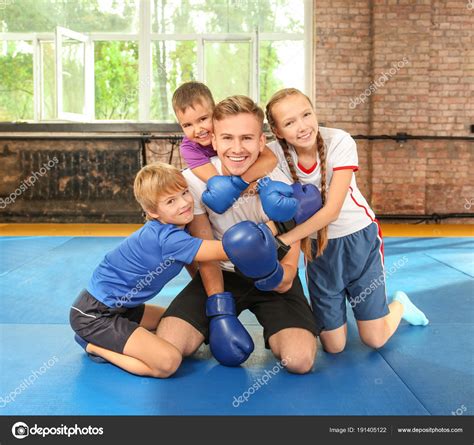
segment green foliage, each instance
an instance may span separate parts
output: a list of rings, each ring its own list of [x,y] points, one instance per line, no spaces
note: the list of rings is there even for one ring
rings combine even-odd
[[[196,43],[193,41],[177,41],[174,49],[167,49],[167,64],[157,63],[162,53],[156,49],[157,44],[155,43],[153,65],[153,91],[151,105],[151,118],[155,120],[166,121],[174,121],[175,119],[171,104],[171,98],[173,93],[179,85],[187,81],[196,80]],[[168,44],[165,48],[169,47],[170,42],[165,42]]]
[[[273,46],[274,42],[265,42],[260,44],[260,64],[259,89],[260,95],[259,102],[260,106],[264,107],[270,98],[275,92],[284,87],[283,83],[274,76],[274,71],[278,66],[280,61],[279,60],[277,52]]]
[[[138,43],[134,41],[129,42],[125,41],[118,42],[95,42],[95,107],[96,119],[113,120],[113,119],[126,120],[134,120],[138,119],[138,91],[139,87],[138,76]]]
[[[102,9],[100,0],[11,0],[3,10],[0,19],[4,23],[3,32],[54,32],[56,26],[61,26],[81,32],[115,32],[132,31],[132,27],[138,6],[138,2],[128,0],[124,2],[120,1],[114,1],[115,5],[122,4],[122,8],[115,8],[111,11]]]
[[[18,51],[19,44],[15,42],[0,42],[0,49],[4,46],[5,53],[0,52],[0,121],[13,120],[27,120],[33,118],[33,64],[31,52]]]

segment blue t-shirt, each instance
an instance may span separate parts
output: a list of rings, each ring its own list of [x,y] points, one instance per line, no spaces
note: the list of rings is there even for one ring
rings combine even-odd
[[[90,294],[109,307],[135,307],[154,297],[163,287],[181,271],[185,264],[191,264],[201,245],[202,240],[191,236],[183,230],[171,224],[163,224],[154,220],[147,222],[144,226],[124,240],[120,245],[106,255],[94,272],[87,288]]]

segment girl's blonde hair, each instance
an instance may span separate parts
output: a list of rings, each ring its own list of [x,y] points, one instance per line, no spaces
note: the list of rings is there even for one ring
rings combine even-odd
[[[311,100],[299,90],[294,88],[288,88],[277,91],[271,98],[266,106],[266,115],[269,126],[282,147],[287,163],[293,179],[296,183],[299,180],[293,160],[289,151],[289,147],[287,141],[276,136],[276,123],[272,111],[274,105],[286,97],[299,94],[306,98],[311,106],[313,107]],[[323,138],[318,130],[317,139],[317,152],[320,164],[321,174],[321,194],[323,207],[327,200],[327,176],[326,147]],[[317,251],[316,256],[320,256],[326,248],[328,241],[327,226],[317,231]],[[308,261],[312,259],[311,243],[309,238],[302,239],[302,249]]]
[[[159,197],[166,193],[171,193],[178,192],[188,187],[186,180],[180,171],[172,165],[160,162],[156,162],[144,166],[136,175],[134,183],[134,194],[135,198],[146,214],[146,220],[154,219],[147,213],[156,211],[158,205]]]

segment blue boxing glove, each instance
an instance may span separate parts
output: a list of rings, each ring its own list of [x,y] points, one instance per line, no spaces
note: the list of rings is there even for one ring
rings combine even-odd
[[[264,224],[256,224],[250,221],[243,221],[233,226],[225,232],[222,241],[223,247],[228,257],[236,267],[238,271],[247,277],[255,280],[255,286],[260,290],[265,291],[269,291],[277,287],[283,279],[284,272],[282,267],[279,262],[277,244],[269,228]]]
[[[272,221],[287,221],[293,218],[297,211],[298,201],[294,196],[294,192],[291,186],[280,181],[275,181],[267,177],[258,180],[258,191],[264,211]]]
[[[218,214],[224,213],[239,197],[242,192],[248,187],[248,183],[238,176],[230,176],[218,175],[209,179],[207,183],[207,188],[202,195],[202,199],[205,205]]]
[[[250,355],[254,349],[254,344],[248,332],[237,318],[234,298],[230,292],[223,292],[211,296],[207,299],[206,306],[206,313],[207,317],[211,317],[210,326],[209,342],[211,351],[214,357],[222,364],[226,366],[237,366],[244,362]]]
[[[322,198],[319,189],[312,184],[307,184],[303,185],[298,182],[291,185],[294,193],[294,197],[298,200],[298,209],[293,219],[297,225],[304,222],[322,208]]]
[[[307,184],[303,185],[298,182],[293,184],[292,183],[293,196],[298,202],[297,210],[293,218],[286,221],[274,221],[279,234],[285,233],[291,230],[296,226],[304,222],[322,208],[322,198],[318,188],[312,184]]]

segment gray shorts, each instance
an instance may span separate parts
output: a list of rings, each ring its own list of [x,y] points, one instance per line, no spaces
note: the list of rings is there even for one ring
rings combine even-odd
[[[83,290],[71,306],[70,315],[70,323],[73,330],[81,337],[88,342],[96,345],[122,354],[125,345],[132,333],[138,328],[143,316],[145,308],[144,304],[138,306],[133,308],[111,308],[103,304],[90,294],[87,290]]]
[[[355,318],[361,321],[379,319],[389,313],[386,295],[383,259],[383,242],[378,223],[374,222],[362,230],[340,238],[330,239],[323,255],[308,263],[307,268],[308,285],[312,307],[319,330],[333,330],[345,324],[347,320],[346,311],[346,300],[352,308]],[[314,239],[313,244],[313,250],[315,253],[317,244]]]

